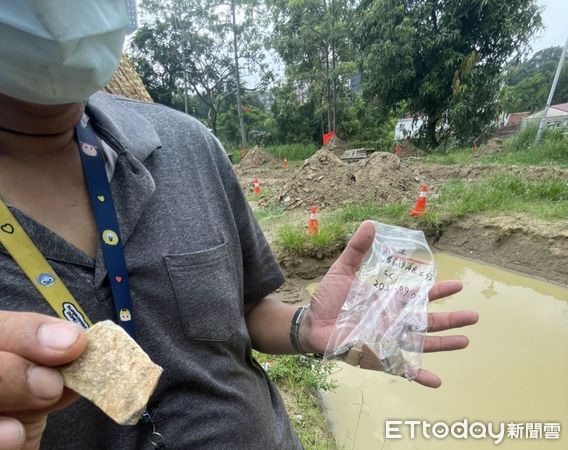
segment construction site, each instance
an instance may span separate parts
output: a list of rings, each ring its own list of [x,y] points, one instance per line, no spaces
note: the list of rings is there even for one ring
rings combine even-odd
[[[286,303],[307,304],[322,279],[361,222],[368,219],[423,231],[436,258],[437,280],[458,279],[464,283],[464,291],[445,302],[433,302],[429,308],[432,313],[471,308],[480,314],[480,324],[467,330],[471,347],[449,358],[424,356],[424,365],[442,376],[445,384],[438,390],[428,390],[403,379],[342,364],[321,364],[302,357],[254,354],[283,395],[292,424],[307,449],[407,450],[409,440],[389,441],[380,432],[388,419],[398,417],[440,417],[448,423],[462,417],[474,417],[496,425],[505,419],[521,421],[517,426],[547,426],[552,440],[568,416],[565,403],[557,401],[568,396],[565,378],[568,360],[564,345],[568,337],[565,319],[568,309],[568,170],[565,160],[565,137],[557,132],[540,150],[527,145],[523,137],[503,141],[499,138],[443,156],[429,154],[404,139],[387,152],[353,147],[335,136],[305,158],[256,146],[238,155],[243,157],[233,166],[246,197],[287,279],[277,293]],[[135,98],[143,87],[127,81],[137,78],[127,75],[108,90]],[[454,450],[456,440],[421,440],[413,448]],[[515,450],[518,443],[511,440],[499,444],[501,448]],[[540,449],[538,441],[523,441],[523,448]],[[468,448],[487,448],[474,440]],[[551,448],[565,448],[561,438]],[[120,67],[128,73],[127,60]]]
[[[438,391],[408,385],[403,379],[354,368],[342,363],[333,365],[329,377],[336,384],[311,395],[297,387],[298,380],[285,382],[278,375],[286,362],[273,357],[265,359],[264,366],[275,377],[294,424],[308,448],[373,450],[377,448],[406,449],[408,441],[392,441],[377,433],[392,417],[441,417],[448,421],[457,417],[474,417],[495,423],[506,418],[530,417],[533,422],[556,416],[555,425],[568,417],[568,410],[556,399],[568,396],[562,374],[568,370],[568,359],[562,344],[568,337],[562,318],[568,313],[568,241],[567,190],[568,170],[560,165],[487,164],[483,158],[504,152],[503,143],[496,140],[472,150],[464,162],[451,164],[433,163],[425,154],[408,143],[390,152],[363,152],[328,143],[303,162],[278,158],[258,147],[249,150],[234,168],[242,187],[287,279],[278,294],[289,303],[308,303],[320,280],[340,254],[360,222],[367,219],[423,230],[435,256],[438,280],[459,279],[464,283],[464,291],[447,302],[430,304],[430,311],[445,311],[465,307],[480,313],[480,323],[468,332],[472,347],[453,359],[423,358],[428,367],[444,375],[444,386]],[[416,449],[454,449],[455,441],[416,440]],[[516,449],[514,441],[500,443],[502,448]],[[498,379],[486,376],[486,370],[500,374]],[[543,388],[542,370],[547,373],[547,388]],[[483,443],[472,443],[471,448],[485,448]]]
[[[251,206],[260,218],[260,223],[288,277],[310,278],[320,275],[338,255],[346,241],[335,242],[333,248],[306,248],[299,252],[289,252],[278,245],[277,229],[284,224],[295,224],[307,226],[309,211],[314,207],[318,209],[320,229],[325,230],[326,220],[333,212],[357,205],[373,205],[379,207],[406,205],[409,214],[419,196],[422,186],[426,186],[425,213],[436,213],[439,196],[444,184],[455,180],[472,185],[482,180],[501,175],[517,177],[528,182],[547,179],[568,180],[568,170],[551,166],[509,166],[498,164],[466,164],[441,165],[422,162],[416,151],[398,157],[395,153],[375,152],[352,163],[341,159],[331,145],[322,148],[307,160],[286,168],[284,162],[258,148],[252,149],[235,168],[243,189],[248,192]],[[402,225],[424,229],[431,245],[435,249],[485,262],[564,285],[568,277],[568,228],[566,220],[544,220],[534,216],[530,211],[501,214],[497,211],[488,211],[443,217],[434,223],[421,221],[406,214]],[[255,194],[251,188],[253,179],[257,179],[259,191]],[[365,219],[382,220],[380,216]],[[350,151],[340,150],[342,154]]]

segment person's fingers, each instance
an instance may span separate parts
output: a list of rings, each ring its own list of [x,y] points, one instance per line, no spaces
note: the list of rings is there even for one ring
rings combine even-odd
[[[18,420],[26,427],[31,424],[41,421],[42,418],[48,414],[59,411],[68,407],[80,398],[80,395],[70,389],[65,387],[61,396],[56,403],[46,408],[39,410],[31,410],[10,412],[10,416]],[[2,450],[1,446],[0,450]]]
[[[349,241],[346,248],[334,264],[335,268],[340,268],[344,273],[354,275],[357,270],[358,270],[365,255],[370,248],[373,242],[375,234],[375,227],[371,221],[364,221],[359,227]]]
[[[68,388],[64,388],[63,394],[62,395],[57,403],[46,410],[50,413],[58,411],[66,408],[72,404],[80,398],[80,395]]]
[[[441,379],[436,375],[424,369],[420,369],[414,381],[426,387],[433,388],[439,388],[442,383]]]
[[[473,311],[456,311],[448,313],[428,313],[428,332],[444,331],[450,329],[468,326],[475,324],[479,319],[478,313]]]
[[[39,443],[46,425],[47,415],[52,412],[65,408],[78,399],[79,395],[69,389],[65,388],[61,397],[57,403],[50,407],[40,410],[19,411],[10,413],[12,419],[18,422],[23,426],[25,437],[25,442],[24,449],[31,448],[39,448]],[[1,443],[2,441],[0,436],[0,450],[5,450]],[[21,449],[21,446],[15,448]],[[7,447],[11,449],[13,447]]]
[[[460,281],[454,280],[447,280],[438,282],[430,289],[429,294],[429,301],[432,301],[452,295],[462,290],[463,285]]]
[[[68,322],[44,315],[29,313],[19,313],[0,311],[0,352],[6,352],[15,354],[35,363],[47,366],[56,366],[71,362],[81,354],[86,345],[86,339],[83,332],[79,327]]]
[[[42,435],[45,429],[47,422],[47,413],[44,411],[34,411],[20,414],[12,414],[14,418],[22,424],[25,432],[25,443],[22,450],[33,449],[39,449]]]
[[[0,417],[0,450],[18,450],[23,447],[25,440],[25,434],[24,427],[18,420],[8,417]]]
[[[461,335],[455,335],[451,336],[429,336],[425,339],[423,352],[430,352],[451,351],[456,350],[463,349],[467,347],[469,343],[468,337]]]
[[[0,352],[0,407],[2,413],[27,410],[42,409],[54,405],[59,399],[63,391],[63,380],[58,370],[36,365],[12,353]]]
[[[59,401],[63,391],[63,381],[58,371],[47,366],[58,366],[72,361],[78,357],[86,346],[86,339],[82,330],[75,325],[52,317],[29,313],[17,313],[0,311],[0,409],[3,413],[20,411],[45,409],[54,405]]]

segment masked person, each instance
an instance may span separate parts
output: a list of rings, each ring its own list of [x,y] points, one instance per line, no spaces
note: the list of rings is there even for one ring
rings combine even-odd
[[[271,295],[284,279],[241,191],[230,164],[218,141],[197,120],[159,105],[141,103],[96,92],[107,83],[119,61],[125,36],[133,29],[135,17],[134,0],[21,0],[0,2],[0,196],[2,200],[0,270],[0,450],[31,448],[61,449],[145,449],[154,447],[188,449],[292,449],[301,447],[287,417],[281,397],[251,354],[252,347],[271,353],[322,352],[356,270],[373,239],[374,227],[368,223],[362,225],[322,282],[306,311],[281,303]],[[120,323],[164,371],[143,421],[134,426],[118,426],[90,403],[64,388],[56,366],[75,360],[86,347],[82,328],[107,318]],[[433,331],[475,323],[476,313],[461,312],[430,317]],[[427,350],[453,350],[468,345],[464,336],[427,339]],[[456,281],[436,284],[431,293],[432,300],[457,292],[461,287]],[[422,370],[416,381],[427,386],[440,385],[437,376]],[[49,291],[57,285],[66,286],[70,296],[54,299]],[[22,256],[22,249],[35,248],[34,258]]]

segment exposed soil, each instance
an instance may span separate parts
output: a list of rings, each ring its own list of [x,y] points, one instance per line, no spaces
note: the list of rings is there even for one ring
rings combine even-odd
[[[501,153],[503,149],[502,139],[496,138],[492,138],[485,144],[472,151],[472,156],[477,157],[494,154]]]
[[[546,166],[517,166],[489,165],[441,165],[419,164],[414,163],[412,166],[420,179],[427,183],[435,192],[443,182],[450,179],[460,179],[467,182],[490,176],[498,173],[516,175],[520,176],[528,180],[540,180],[546,177],[557,177],[568,181],[568,169],[562,169]]]
[[[335,136],[329,140],[326,144],[322,146],[321,150],[326,150],[332,152],[335,156],[340,157],[347,149],[352,148],[348,144],[339,138],[340,137]]]
[[[473,259],[563,285],[568,287],[568,220],[551,224],[520,213],[510,216],[502,216],[492,217],[476,215],[462,218],[444,225],[437,234],[427,236],[432,249]],[[300,300],[305,284],[298,280],[309,280],[324,275],[343,249],[337,248],[333,253],[321,259],[301,257],[283,252],[275,252],[284,273],[290,281],[284,287],[284,291],[288,292],[287,301],[291,301],[296,294]]]
[[[436,192],[445,180],[456,178],[466,181],[479,179],[497,173],[517,174],[529,180],[538,180],[544,177],[557,177],[568,181],[568,170],[549,167],[483,165],[430,165],[407,162],[390,153],[376,152],[368,158],[355,164],[346,164],[329,151],[322,149],[296,169],[283,169],[279,161],[268,161],[258,166],[248,167],[242,166],[235,169],[246,189],[254,177],[258,177],[262,187],[269,193],[257,203],[281,206],[288,211],[282,220],[289,216],[298,222],[311,205],[331,209],[365,201],[388,203],[404,199],[415,200],[421,182],[429,184],[429,191]],[[568,286],[568,219],[551,224],[527,215],[516,214],[507,216],[475,215],[461,218],[443,225],[436,235],[428,236],[433,248],[485,262]],[[335,248],[313,251],[313,257],[301,257],[283,252],[274,247],[276,255],[289,281],[281,291],[287,301],[299,301],[306,281],[324,274],[343,249],[344,243]],[[274,230],[283,222],[279,220],[263,226],[270,242],[275,239]]]
[[[290,168],[286,169],[282,167],[282,162],[275,158],[259,165],[241,165],[235,166],[234,170],[238,177],[242,189],[246,192],[252,192],[253,183],[254,178],[258,179],[263,195],[262,200],[266,199],[266,195],[272,196],[294,173],[294,169]]]
[[[478,216],[467,217],[446,225],[440,234],[432,239],[435,249],[479,260],[512,270],[568,286],[568,220],[551,224],[520,213],[510,216],[500,216],[496,217]]]
[[[262,150],[259,146],[255,146],[247,152],[245,156],[241,160],[240,167],[244,169],[256,168],[268,165],[275,165],[279,163],[278,159]]]
[[[403,140],[398,143],[400,147],[400,155],[397,155],[402,158],[411,157],[418,157],[423,156],[427,153],[417,147],[409,140]]]
[[[387,203],[414,198],[419,190],[418,178],[413,170],[401,162],[397,156],[384,152],[377,152],[365,159],[355,164],[349,164],[345,163],[332,153],[323,149],[317,152],[310,158],[294,173],[292,177],[267,203],[272,204],[277,204],[286,209],[305,208],[316,205],[320,208],[340,207],[350,203],[374,202],[379,203]]]

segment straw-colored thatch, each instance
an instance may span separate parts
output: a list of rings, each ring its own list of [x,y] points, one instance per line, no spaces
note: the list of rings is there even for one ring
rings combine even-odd
[[[130,63],[127,57],[123,55],[119,66],[115,72],[111,80],[104,90],[110,93],[119,95],[138,100],[149,102],[154,102],[144,86],[140,78]]]

